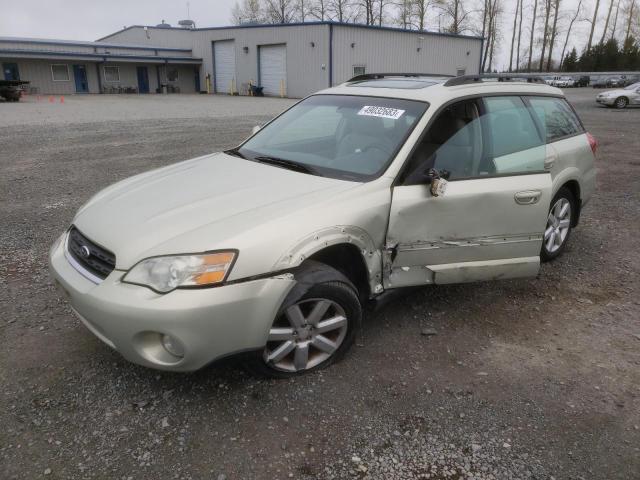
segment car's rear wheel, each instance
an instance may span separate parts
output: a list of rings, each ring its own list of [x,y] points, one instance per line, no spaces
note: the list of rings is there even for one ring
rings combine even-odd
[[[544,232],[541,253],[541,260],[546,261],[553,260],[563,252],[569,239],[572,226],[572,221],[576,206],[576,201],[571,191],[567,187],[562,187],[555,196],[552,201],[548,216],[547,224]]]
[[[355,288],[349,280],[337,270],[317,262],[309,262],[296,277],[297,284],[284,302],[269,331],[266,345],[254,365],[260,373],[274,377],[288,377],[305,373],[327,367],[341,357],[352,344],[362,316],[362,308]]]
[[[620,97],[616,99],[614,104],[615,108],[620,109],[624,109],[628,104],[628,99],[625,97]]]

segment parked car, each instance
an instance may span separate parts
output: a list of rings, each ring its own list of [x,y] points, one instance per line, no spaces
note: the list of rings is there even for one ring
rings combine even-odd
[[[610,88],[612,83],[612,77],[600,77],[596,80],[592,81],[591,86],[594,88]]]
[[[590,83],[590,77],[585,75],[577,77],[574,77],[574,86],[577,87],[585,87],[589,85]]]
[[[621,109],[625,108],[630,105],[640,105],[640,82],[632,84],[622,89],[617,89],[604,92],[597,95],[596,102],[606,106]]]
[[[54,242],[50,254],[51,273],[80,319],[91,332],[130,361],[150,367],[178,371],[196,370],[218,359],[244,351],[262,373],[283,377],[323,368],[342,356],[354,341],[366,303],[398,288],[536,276],[541,262],[560,256],[595,188],[595,143],[560,90],[527,78],[491,82],[487,76],[441,77],[379,74],[361,77],[305,98],[258,130],[238,147],[172,165],[124,180],[99,192],[78,210],[68,229]]]

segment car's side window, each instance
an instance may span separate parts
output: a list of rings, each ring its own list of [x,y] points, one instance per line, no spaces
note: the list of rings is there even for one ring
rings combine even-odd
[[[448,106],[438,114],[414,152],[405,169],[403,184],[407,185],[425,183],[425,173],[432,167],[440,172],[448,171],[450,180],[539,172],[544,170],[545,144],[530,112],[522,99],[518,96],[485,97],[481,102],[477,99],[462,101]]]
[[[568,136],[574,135],[582,132],[583,128],[572,109],[564,99],[552,97],[527,97],[533,111],[540,123],[546,133],[546,141],[549,142]]]
[[[425,174],[431,168],[449,172],[449,179],[460,179],[476,176],[480,164],[482,153],[482,135],[478,105],[476,100],[467,100],[450,105],[440,112],[429,128],[416,148],[405,169],[403,184],[419,184],[425,182]]]
[[[531,173],[544,171],[545,144],[530,112],[522,99],[517,96],[484,97],[484,114],[481,118],[487,144],[479,172],[479,176]]]

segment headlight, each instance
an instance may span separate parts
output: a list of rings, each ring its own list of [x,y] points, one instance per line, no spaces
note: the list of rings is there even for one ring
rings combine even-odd
[[[221,283],[226,279],[237,256],[237,251],[224,251],[203,254],[154,257],[143,260],[129,270],[122,281],[128,283],[146,286],[160,293],[166,293],[178,288],[193,288],[211,286]]]

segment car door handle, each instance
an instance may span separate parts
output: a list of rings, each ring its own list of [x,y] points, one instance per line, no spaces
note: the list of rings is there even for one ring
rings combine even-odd
[[[542,192],[539,190],[528,190],[524,191],[517,192],[514,196],[515,202],[522,205],[529,205],[536,204],[539,200],[541,196]]]

